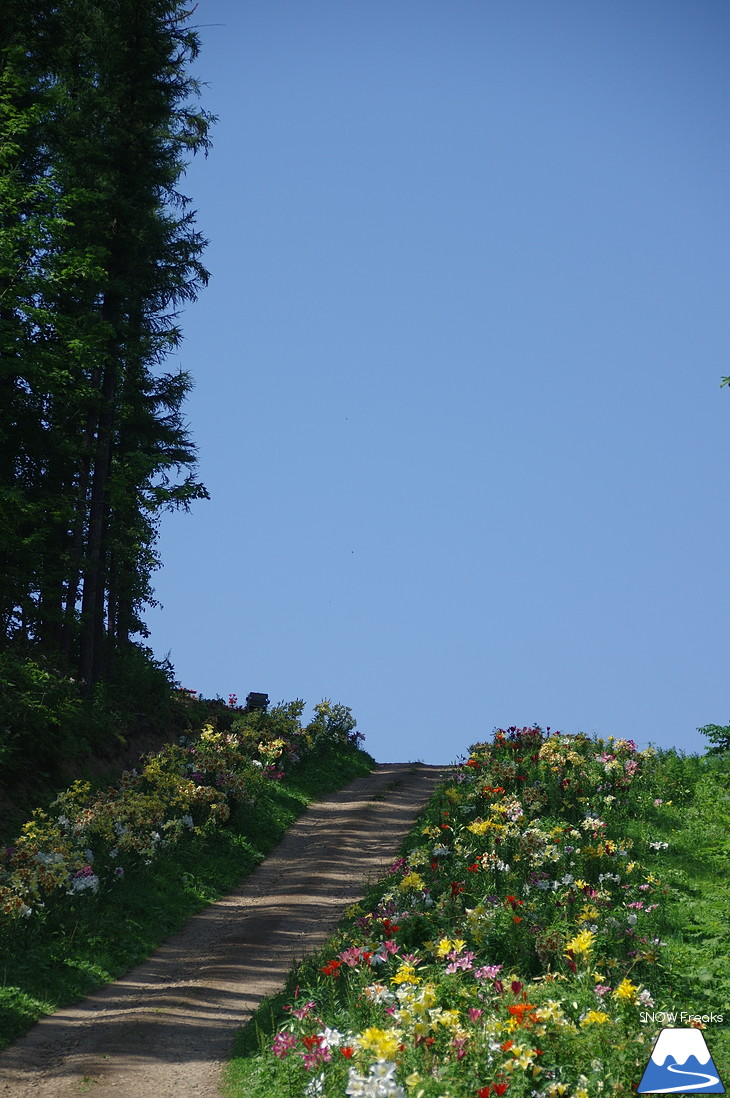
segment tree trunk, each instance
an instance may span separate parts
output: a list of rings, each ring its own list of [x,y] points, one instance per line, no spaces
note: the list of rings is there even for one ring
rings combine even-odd
[[[82,596],[79,671],[80,678],[88,688],[102,677],[104,668],[103,649],[107,567],[106,535],[108,528],[109,480],[113,450],[113,439],[115,424],[115,404],[118,374],[118,349],[115,343],[110,349],[104,370],[93,466]],[[115,309],[107,295],[101,310],[106,320],[112,320]]]

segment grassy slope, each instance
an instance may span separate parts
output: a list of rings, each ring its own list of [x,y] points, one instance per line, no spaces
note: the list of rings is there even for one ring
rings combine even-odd
[[[656,778],[657,796],[673,804],[658,806],[656,817],[634,822],[637,836],[669,844],[658,855],[656,872],[666,887],[662,939],[666,944],[659,961],[661,992],[657,997],[655,1010],[686,1012],[696,1015],[724,1015],[724,1024],[708,1024],[708,1042],[719,1066],[730,1072],[730,842],[730,757],[685,757],[663,752],[657,759]]]
[[[118,891],[118,902],[100,907],[96,897],[84,897],[82,903],[68,905],[69,914],[56,934],[49,937],[42,925],[29,921],[16,925],[12,937],[0,942],[0,1048],[26,1031],[38,1018],[78,999],[119,976],[144,959],[167,936],[179,929],[192,914],[229,892],[275,847],[291,823],[316,799],[371,771],[375,761],[366,753],[350,747],[329,751],[325,767],[320,758],[307,759],[285,783],[271,785],[269,798],[258,801],[255,811],[239,812],[226,829],[190,839],[184,849],[155,863],[154,872],[136,880],[130,873]]]

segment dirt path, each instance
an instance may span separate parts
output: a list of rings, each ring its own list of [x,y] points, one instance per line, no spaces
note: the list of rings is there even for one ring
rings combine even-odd
[[[0,1093],[17,1098],[60,1098],[88,1094],[96,1098],[218,1098],[220,1065],[228,1059],[234,1035],[261,1001],[282,986],[293,961],[324,942],[347,906],[361,897],[369,879],[377,879],[397,855],[401,841],[446,768],[406,764],[380,764],[374,772],[312,806],[295,823],[275,851],[250,875],[236,892],[204,910],[126,977],[78,1004],[41,1021],[24,1037],[0,1054]]]

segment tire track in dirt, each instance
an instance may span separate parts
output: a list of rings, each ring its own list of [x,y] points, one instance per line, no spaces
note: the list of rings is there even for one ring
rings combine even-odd
[[[234,1036],[261,1001],[281,987],[294,961],[324,943],[347,907],[363,895],[369,880],[377,880],[397,855],[401,840],[449,767],[388,763],[309,807],[290,829],[280,844],[235,892],[197,914],[148,959],[119,980],[78,1004],[42,1020],[26,1035],[0,1054],[0,1093],[17,1098],[61,1098],[89,1094],[96,1098],[217,1098],[221,1065],[228,1059]]]

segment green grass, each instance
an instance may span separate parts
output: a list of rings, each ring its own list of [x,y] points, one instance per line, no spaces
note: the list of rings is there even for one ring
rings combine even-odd
[[[278,843],[292,823],[313,801],[371,771],[375,761],[366,753],[353,747],[331,747],[324,758],[308,757],[283,783],[272,783],[253,809],[238,809],[226,827],[193,837],[156,862],[150,870],[131,872],[115,886],[114,895],[59,897],[47,919],[12,923],[0,941],[0,1048],[24,1033],[37,1019],[73,1002],[121,975],[148,956],[164,938],[181,928],[190,916],[236,887]]]
[[[656,872],[665,888],[660,933],[665,944],[658,963],[659,993],[655,1010],[686,1012],[695,1015],[724,1015],[723,1026],[712,1025],[712,1049],[726,1065],[730,1062],[730,875],[730,756],[682,756],[661,752],[657,759],[652,789],[666,804],[648,809],[645,819],[634,821],[633,830],[638,842],[659,841],[669,845],[658,854]]]

